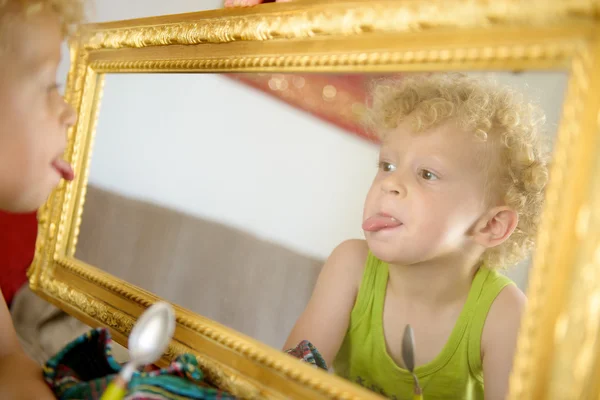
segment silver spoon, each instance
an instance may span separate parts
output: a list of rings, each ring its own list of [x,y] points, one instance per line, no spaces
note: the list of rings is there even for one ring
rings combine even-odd
[[[130,356],[130,360],[121,370],[118,376],[111,382],[102,396],[100,400],[117,400],[122,399],[125,395],[127,390],[127,386],[134,372],[141,366],[153,363],[160,358],[165,351],[172,338],[175,327],[175,314],[171,306],[167,303],[163,302],[159,302],[151,306],[143,313],[134,326],[130,334],[128,341],[128,348]]]
[[[414,334],[411,326],[408,324],[405,328],[402,343],[402,358],[406,368],[411,374],[414,380],[414,393],[413,400],[422,400],[422,390],[419,383],[417,376],[414,372],[415,364],[415,349]]]

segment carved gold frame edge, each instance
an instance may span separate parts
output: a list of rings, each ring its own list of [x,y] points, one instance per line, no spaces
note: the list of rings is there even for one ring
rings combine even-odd
[[[388,0],[369,1],[361,0],[303,0],[284,4],[267,4],[260,7],[227,9],[89,25],[85,35],[85,48],[89,50],[150,47],[154,46],[183,45],[245,41],[265,41],[351,35],[380,32],[421,32],[433,29],[461,29],[470,28],[520,26],[527,27],[546,26],[571,20],[575,23],[597,17],[600,11],[600,2],[596,0],[556,0],[550,1],[536,0],[525,2],[514,0],[495,2],[451,0],[431,0],[427,2]]]
[[[133,323],[145,307],[156,301],[157,297],[108,275],[73,258],[85,196],[91,151],[103,81],[102,72],[149,72],[189,70],[206,72],[283,70],[326,71],[366,68],[374,71],[388,68],[398,70],[436,69],[453,61],[463,69],[477,67],[487,69],[513,64],[519,68],[553,68],[569,64],[571,74],[548,193],[547,205],[530,283],[533,293],[519,340],[519,350],[511,380],[511,398],[542,398],[564,388],[565,373],[572,384],[569,391],[584,390],[586,380],[598,373],[595,359],[586,358],[573,347],[571,326],[565,322],[573,315],[579,315],[578,323],[587,326],[582,316],[572,312],[576,305],[591,301],[596,292],[593,286],[574,291],[567,288],[566,279],[585,270],[590,276],[590,265],[598,267],[598,259],[584,257],[570,269],[558,269],[576,256],[577,246],[565,241],[557,245],[551,241],[550,232],[561,232],[561,236],[578,233],[579,242],[587,246],[579,257],[594,255],[591,239],[584,242],[581,233],[582,219],[599,220],[600,191],[564,190],[565,187],[585,188],[583,180],[565,180],[565,172],[587,177],[594,167],[592,153],[597,143],[599,106],[596,95],[600,85],[593,73],[600,66],[596,20],[583,20],[590,26],[578,29],[564,25],[574,34],[563,41],[533,41],[529,46],[489,45],[479,48],[459,46],[451,51],[429,46],[417,53],[412,49],[404,51],[377,50],[370,53],[348,54],[348,48],[338,51],[344,56],[311,55],[310,47],[313,39],[299,33],[300,53],[305,50],[305,56],[292,55],[282,59],[263,53],[259,48],[249,49],[256,55],[181,60],[103,61],[101,56],[111,51],[96,48],[79,36],[71,48],[72,62],[66,98],[79,112],[78,124],[69,132],[69,144],[66,156],[80,173],[73,183],[60,185],[39,213],[40,226],[35,258],[30,271],[30,285],[37,293],[94,326],[101,324],[110,327],[117,341],[124,343]],[[184,328],[197,335],[217,343],[296,384],[296,396],[308,389],[314,398],[370,398],[375,396],[337,378],[328,376],[236,332],[177,308],[179,331]],[[281,394],[257,380],[249,379],[233,368],[208,357],[196,347],[176,338],[166,356],[167,360],[182,352],[191,352],[195,354],[213,382],[243,398],[279,398]],[[107,292],[139,307],[125,313],[102,300]],[[93,283],[104,290],[92,295],[67,284],[68,280]],[[585,373],[574,374],[567,357],[574,354],[587,368]],[[598,330],[588,325],[586,339],[597,355],[598,343],[593,341]],[[567,326],[555,336],[539,334],[543,328]],[[120,31],[104,29],[104,37],[114,41]],[[562,376],[561,385],[548,390],[551,377]],[[558,219],[556,210],[567,210],[574,218]],[[546,283],[549,275],[554,277],[551,297]],[[551,363],[553,354],[563,361],[561,368]],[[546,301],[554,299],[555,308],[548,309]],[[345,36],[339,39],[351,44],[353,39]],[[227,27],[227,16],[218,22]],[[554,258],[562,260],[563,264],[549,262]],[[123,39],[120,51],[128,50]],[[266,44],[272,37],[260,38]],[[137,28],[128,28],[129,35]],[[531,338],[541,341],[534,345]],[[162,43],[156,47],[169,48]]]

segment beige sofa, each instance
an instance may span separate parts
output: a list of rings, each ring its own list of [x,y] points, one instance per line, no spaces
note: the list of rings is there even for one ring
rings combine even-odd
[[[87,193],[76,257],[197,313],[201,314],[277,348],[281,348],[295,321],[306,305],[323,262],[230,227],[138,200],[128,198],[90,186]],[[86,327],[40,300],[27,289],[15,299],[13,314],[17,328],[25,347],[38,360],[43,361],[79,333],[85,331]]]

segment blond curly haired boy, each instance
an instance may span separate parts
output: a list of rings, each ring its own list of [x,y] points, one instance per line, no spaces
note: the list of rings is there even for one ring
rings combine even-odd
[[[304,339],[312,342],[337,374],[393,399],[412,398],[413,378],[404,366],[401,353],[403,332],[407,323],[413,327],[416,339],[416,372],[426,399],[505,399],[521,315],[526,302],[524,294],[498,270],[523,260],[533,247],[548,178],[547,159],[542,132],[543,114],[514,90],[483,79],[457,74],[435,74],[380,82],[375,86],[367,120],[381,140],[378,170],[365,201],[363,219],[364,240],[349,240],[339,245],[325,263],[308,306],[292,330],[285,347],[289,349]]]

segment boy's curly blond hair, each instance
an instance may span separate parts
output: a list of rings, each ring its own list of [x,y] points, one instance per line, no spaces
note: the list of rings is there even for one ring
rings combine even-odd
[[[546,118],[540,108],[525,100],[523,95],[508,87],[501,86],[487,79],[475,78],[460,74],[436,74],[429,76],[406,77],[402,79],[376,82],[372,92],[372,102],[367,111],[367,123],[373,132],[380,137],[396,128],[403,119],[410,118],[415,131],[422,131],[449,120],[455,120],[461,129],[472,132],[475,137],[486,142],[486,154],[482,159],[488,172],[488,187],[486,191],[488,200],[496,198],[517,212],[519,220],[515,231],[502,245],[486,250],[482,259],[490,268],[503,268],[513,265],[526,258],[534,244],[544,198],[544,191],[548,178],[548,158],[542,128]]]
[[[84,0],[0,0],[0,44],[4,41],[7,29],[16,17],[27,17],[35,14],[43,10],[50,9],[57,13],[60,19],[65,36],[69,35],[74,27],[83,22],[85,14],[84,4]],[[1,45],[0,51],[4,49],[5,45]]]

